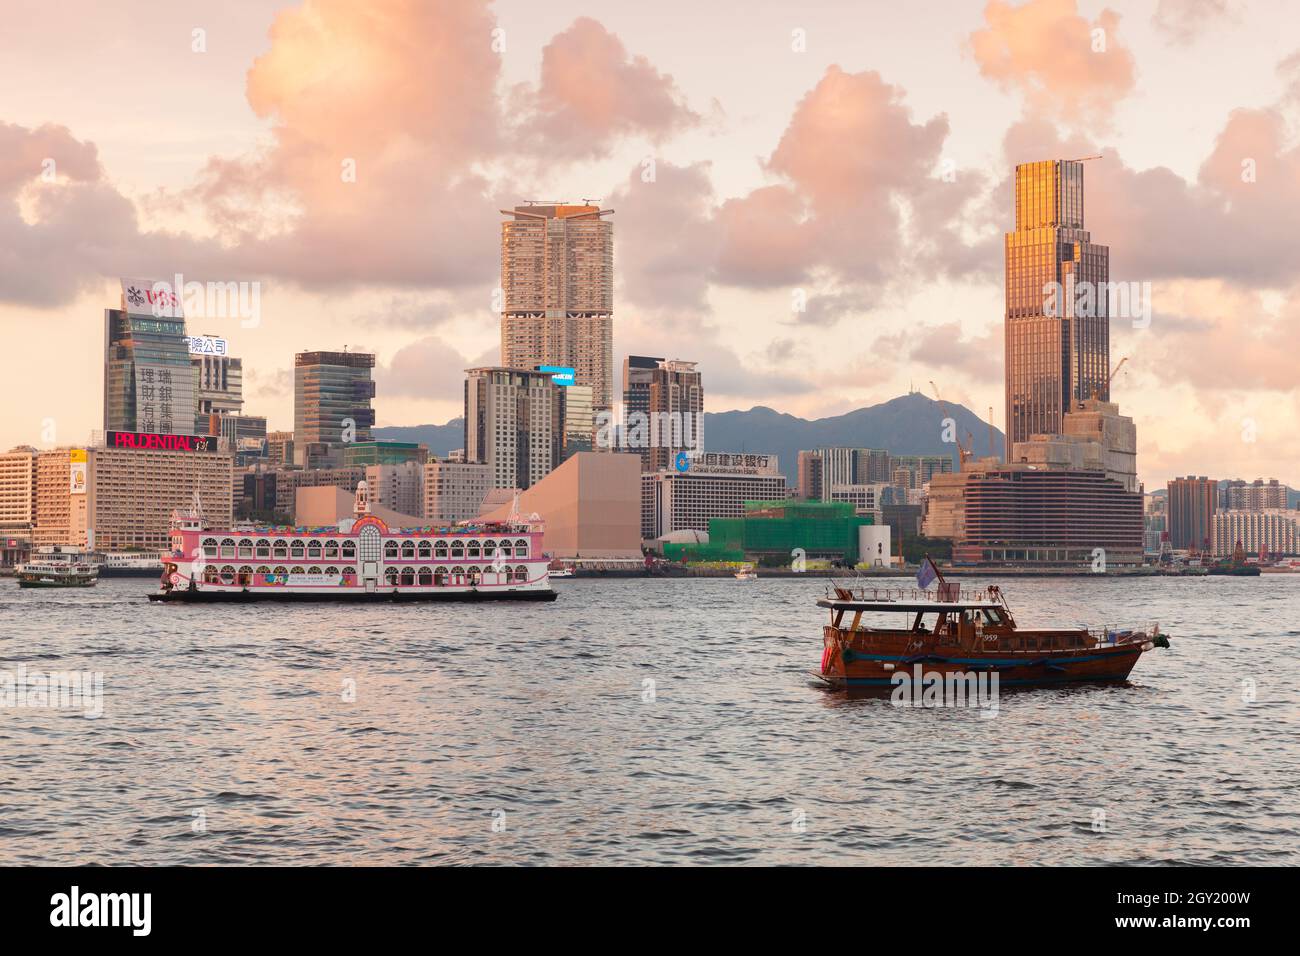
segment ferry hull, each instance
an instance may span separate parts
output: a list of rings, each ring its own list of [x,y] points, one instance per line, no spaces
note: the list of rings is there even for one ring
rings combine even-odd
[[[555,601],[559,592],[547,589],[530,589],[503,591],[405,591],[323,590],[319,593],[293,592],[266,589],[234,590],[223,591],[176,589],[168,592],[149,594],[149,601],[173,603],[249,603],[266,601],[273,602],[342,602],[383,603],[510,601]]]

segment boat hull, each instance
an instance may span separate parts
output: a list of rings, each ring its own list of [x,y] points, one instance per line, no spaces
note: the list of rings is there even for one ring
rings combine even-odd
[[[93,587],[96,583],[96,579],[69,581],[25,580],[18,578],[18,584],[19,588],[76,588]]]
[[[549,589],[455,591],[450,590],[368,591],[357,589],[323,589],[318,593],[263,589],[235,590],[199,590],[175,589],[170,591],[150,594],[149,601],[173,603],[327,602],[350,602],[375,603],[509,601],[554,601],[559,593]]]

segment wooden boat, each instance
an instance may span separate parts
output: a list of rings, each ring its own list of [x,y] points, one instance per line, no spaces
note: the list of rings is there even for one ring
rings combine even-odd
[[[954,677],[997,673],[1000,686],[1055,684],[1079,681],[1124,681],[1142,654],[1156,647],[1168,647],[1168,639],[1157,628],[1092,630],[1085,628],[1020,629],[999,587],[965,591],[940,579],[937,589],[855,587],[838,583],[828,586],[828,596],[816,603],[830,611],[830,624],[824,628],[822,666],[816,676],[837,689],[884,687],[899,683],[899,672],[912,673],[918,664],[927,672]],[[865,614],[899,614],[901,626],[891,627],[864,623]]]

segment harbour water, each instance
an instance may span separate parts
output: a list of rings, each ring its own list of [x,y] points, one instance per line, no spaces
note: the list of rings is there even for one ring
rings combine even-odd
[[[1271,864],[1300,862],[1300,696],[1300,575],[1256,578],[1004,581],[1020,624],[1161,624],[1173,645],[1142,656],[1128,685],[1005,691],[991,720],[973,710],[909,708],[825,691],[808,675],[820,662],[823,580],[568,580],[555,583],[561,599],[548,605],[153,606],[144,599],[153,581],[108,578],[87,591],[24,591],[0,580],[0,671],[102,673],[102,715],[88,718],[81,709],[9,705],[0,710],[0,862],[11,864],[1043,864]]]

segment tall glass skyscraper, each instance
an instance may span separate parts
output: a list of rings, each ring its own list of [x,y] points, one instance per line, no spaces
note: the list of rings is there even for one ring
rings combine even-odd
[[[121,309],[105,309],[104,430],[195,435],[196,385],[179,298],[169,292],[154,291],[156,284],[149,280],[123,280]]]
[[[352,426],[348,441],[363,442],[371,441],[371,428],[376,420],[370,403],[376,394],[372,374],[375,363],[375,354],[352,352],[306,352],[295,355],[295,415],[294,442],[298,449],[308,446],[340,447],[349,421]]]
[[[1073,402],[1094,397],[1109,400],[1109,316],[1108,311],[1109,247],[1093,243],[1084,226],[1084,186],[1082,161],[1050,160],[1017,165],[1015,173],[1015,231],[1005,234],[1006,309],[1005,314],[1006,448],[1009,461],[1013,443],[1027,441],[1032,434],[1059,434],[1064,416]]]

